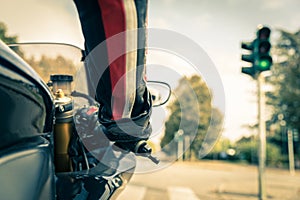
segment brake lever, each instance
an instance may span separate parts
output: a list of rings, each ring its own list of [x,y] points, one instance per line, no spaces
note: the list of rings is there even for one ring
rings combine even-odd
[[[156,164],[159,164],[160,160],[157,158],[151,155],[152,151],[151,147],[149,147],[146,141],[142,140],[138,142],[135,146],[134,152],[138,155],[144,157],[148,158],[153,162]]]
[[[126,143],[116,142],[115,145],[117,147],[128,152],[130,152],[130,151],[134,153],[138,156],[140,156],[148,158],[153,162],[156,164],[157,164],[161,161],[159,159],[151,155],[152,151],[152,149],[148,146],[146,141],[145,140],[141,140],[136,143],[132,143],[128,142]]]

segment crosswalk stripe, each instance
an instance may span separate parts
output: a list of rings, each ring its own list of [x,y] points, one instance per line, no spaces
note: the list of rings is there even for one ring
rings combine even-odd
[[[169,200],[183,200],[181,199],[188,200],[199,200],[198,198],[190,188],[184,187],[177,187],[173,186],[175,187],[168,187],[168,190]]]
[[[117,200],[127,200],[131,199],[136,200],[143,200],[146,192],[146,187],[141,186],[127,185],[126,187],[118,197]]]
[[[199,198],[194,194],[193,190],[187,187],[170,186],[172,187],[168,187],[166,192],[169,200],[183,200],[181,199],[188,200],[199,200]],[[117,200],[126,200],[131,199],[138,200],[142,200],[146,198],[145,196],[148,188],[143,186],[127,185],[126,187],[118,197]]]

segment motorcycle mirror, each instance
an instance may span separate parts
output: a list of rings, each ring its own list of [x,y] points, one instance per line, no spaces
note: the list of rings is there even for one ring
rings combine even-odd
[[[164,82],[154,81],[147,81],[147,87],[151,95],[152,101],[152,103],[153,107],[157,107],[163,105],[170,99],[171,93],[171,89],[170,85]]]

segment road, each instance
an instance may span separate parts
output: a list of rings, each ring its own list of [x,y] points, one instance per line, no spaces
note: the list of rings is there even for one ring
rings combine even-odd
[[[202,161],[200,162],[178,162],[166,168],[153,173],[141,174],[135,174],[123,193],[119,196],[118,200],[182,200],[180,199],[189,200],[258,200],[258,176],[257,167],[253,166],[215,161]],[[266,185],[267,199],[274,200],[300,200],[300,171],[297,171],[295,176],[290,175],[287,170],[271,169],[266,169]]]

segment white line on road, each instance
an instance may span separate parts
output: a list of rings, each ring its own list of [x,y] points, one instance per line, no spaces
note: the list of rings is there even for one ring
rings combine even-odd
[[[177,187],[173,186],[175,187],[168,187],[168,191],[169,199],[172,200],[183,200],[181,199],[188,200],[199,200],[192,190],[190,188],[184,187]]]

